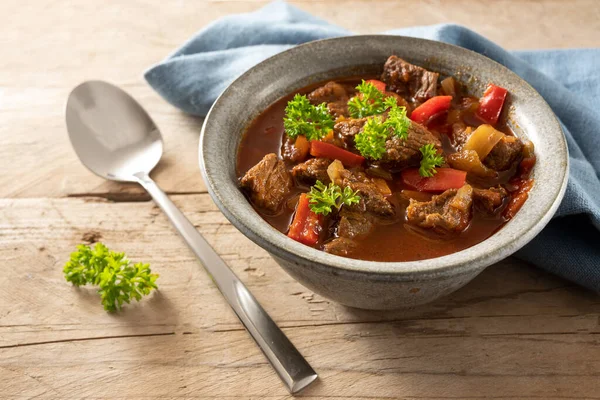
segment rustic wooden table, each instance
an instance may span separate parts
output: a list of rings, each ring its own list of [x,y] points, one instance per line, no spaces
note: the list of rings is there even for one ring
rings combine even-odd
[[[288,398],[287,392],[198,263],[146,194],[139,187],[105,182],[80,165],[68,143],[63,115],[66,96],[73,86],[85,79],[100,78],[116,83],[134,95],[153,116],[165,135],[166,154],[153,176],[242,279],[315,368],[322,378],[301,396],[320,398],[534,398],[538,399],[600,398],[600,297],[511,258],[491,267],[458,293],[432,304],[412,311],[376,312],[348,309],[312,293],[286,275],[267,254],[232,227],[218,211],[207,194],[198,169],[196,147],[202,120],[186,116],[163,101],[142,79],[143,70],[169,53],[197,30],[222,15],[255,10],[265,2],[251,0],[96,2],[81,0],[68,2],[4,0],[0,5],[0,66],[0,388],[0,398],[223,398],[227,397]],[[424,23],[455,22],[465,24],[510,49],[598,46],[600,10],[595,0],[559,1],[429,1],[425,2],[304,0],[298,6],[362,34]],[[62,266],[77,243],[100,240],[135,259],[149,262],[160,276],[160,292],[114,316],[104,312],[93,289],[75,289],[62,278]]]

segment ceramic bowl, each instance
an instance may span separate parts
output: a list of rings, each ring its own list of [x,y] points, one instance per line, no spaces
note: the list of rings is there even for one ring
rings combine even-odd
[[[565,138],[558,122],[550,107],[532,87],[508,69],[481,55],[462,48],[434,41],[397,36],[369,35],[329,39],[301,45],[274,56],[257,65],[238,78],[225,90],[212,107],[203,125],[199,147],[200,166],[211,197],[230,222],[250,239],[270,253],[283,269],[309,289],[325,297],[349,306],[368,309],[389,309],[415,306],[426,303],[457,290],[471,280],[488,266],[512,254],[533,239],[553,216],[564,194],[568,176],[568,153]],[[341,77],[365,74],[379,74],[385,61],[391,55],[396,55],[410,62],[459,79],[476,96],[481,95],[487,83],[492,82],[509,90],[510,100],[505,106],[510,126],[517,135],[534,143],[537,160],[533,175],[536,182],[527,201],[517,215],[495,234],[481,243],[454,254],[420,261],[404,262],[379,262],[356,260],[325,253],[294,241],[273,228],[256,213],[240,190],[236,176],[236,156],[241,137],[249,123],[272,103],[283,96],[311,84]]]

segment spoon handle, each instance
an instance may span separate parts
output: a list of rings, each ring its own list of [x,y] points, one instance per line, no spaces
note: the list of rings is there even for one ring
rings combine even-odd
[[[138,181],[147,191],[167,216],[203,265],[240,320],[261,349],[291,393],[296,393],[311,383],[317,378],[317,374],[261,306],[251,293],[200,234],[193,225],[168,197],[145,172],[134,174]]]

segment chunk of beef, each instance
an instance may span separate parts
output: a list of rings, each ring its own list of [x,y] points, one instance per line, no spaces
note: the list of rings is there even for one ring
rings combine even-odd
[[[369,214],[350,211],[343,207],[340,212],[340,220],[337,229],[337,235],[344,238],[355,239],[361,238],[366,236],[374,229],[374,223],[373,219]]]
[[[384,66],[381,79],[388,85],[388,90],[392,91],[404,97],[411,97],[420,102],[422,102],[436,95],[437,85],[439,74],[411,64],[393,55],[388,58]]]
[[[294,166],[292,170],[292,174],[298,182],[311,186],[315,184],[317,180],[318,180],[327,185],[331,182],[329,176],[327,173],[327,169],[331,162],[331,160],[324,158],[311,158],[305,162]]]
[[[274,153],[266,154],[262,160],[248,171],[241,180],[241,186],[249,192],[251,200],[255,205],[273,213],[277,212],[284,200],[289,195],[293,185],[292,178],[283,161],[277,159],[277,157]]]
[[[398,170],[408,167],[414,166],[418,166],[422,157],[420,149],[424,144],[432,143],[437,149],[441,149],[441,144],[440,140],[423,126],[411,121],[408,131],[408,138],[404,140],[394,135],[386,141],[386,152],[381,159],[373,163],[373,165],[391,169]],[[360,119],[346,119],[337,123],[334,127],[334,136],[342,142],[345,148],[350,148],[354,147],[354,138],[363,128],[368,118]]]
[[[339,122],[334,125],[334,138],[339,139],[345,148],[350,148],[354,147],[354,138],[362,129],[368,118],[363,118],[359,119],[345,119]]]
[[[412,121],[408,131],[408,138],[404,140],[395,135],[386,141],[386,151],[380,160],[374,162],[374,165],[379,165],[383,167],[395,170],[399,170],[407,167],[418,166],[422,157],[420,150],[421,146],[431,143],[439,150],[441,150],[441,144],[440,140],[423,126]]]
[[[359,212],[366,211],[382,217],[391,217],[395,216],[395,210],[393,206],[379,190],[373,181],[363,172],[354,172],[347,170],[342,170],[341,174],[341,187],[349,187],[354,191],[359,191],[361,199],[358,204],[350,206],[344,206],[351,210]]]
[[[348,112],[347,103],[350,97],[354,93],[354,89],[348,86],[331,81],[309,93],[307,97],[312,104],[317,105],[324,103],[327,103],[329,112],[335,116],[348,116]]]
[[[348,94],[345,87],[343,85],[333,81],[329,81],[324,85],[314,90],[307,96],[310,102],[316,105],[323,103],[328,103],[338,101],[344,98],[348,98]]]
[[[407,222],[422,228],[431,229],[439,233],[457,233],[462,231],[468,227],[472,215],[471,211],[473,200],[473,190],[471,186],[467,184],[459,189],[449,189],[439,195],[433,196],[431,201],[422,202],[411,199],[406,211]]]
[[[291,139],[286,134],[282,143],[281,152],[282,158],[287,161],[294,163],[302,162],[306,158],[307,154],[302,151],[295,146],[295,139]]]
[[[357,243],[354,240],[340,237],[341,238],[336,238],[324,244],[323,249],[325,252],[341,256],[348,256],[349,253],[357,247]]]
[[[513,136],[505,135],[493,148],[483,161],[484,164],[488,167],[498,171],[504,171],[510,169],[516,162],[521,161],[523,149],[523,143],[517,138]]]
[[[335,116],[336,117],[344,116],[345,117],[349,116],[348,105],[347,106],[348,100],[346,99],[335,102],[328,103],[327,106],[329,113]]]
[[[502,205],[508,196],[508,192],[501,186],[499,186],[486,189],[481,189],[473,188],[473,200],[476,207],[490,214],[494,214]]]

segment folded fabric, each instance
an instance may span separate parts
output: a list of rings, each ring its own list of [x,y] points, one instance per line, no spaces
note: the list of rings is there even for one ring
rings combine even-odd
[[[600,292],[600,113],[597,109],[600,99],[600,48],[593,49],[546,50],[509,52],[465,27],[449,24],[393,30],[383,33],[432,39],[464,47],[482,54],[506,66],[531,84],[545,99],[561,121],[570,151],[570,177],[565,197],[553,221],[533,241],[515,255],[543,269]],[[350,35],[349,31],[330,24],[283,2],[276,1],[253,13],[229,16],[218,20],[199,32],[179,49],[144,74],[151,86],[173,105],[190,114],[204,116],[220,93],[238,76],[259,62],[279,52],[312,40]]]

